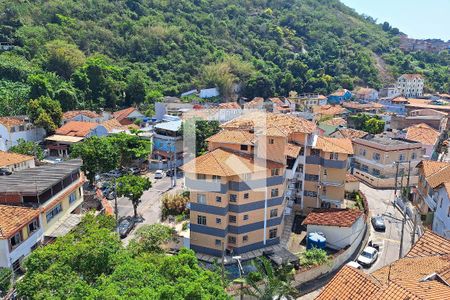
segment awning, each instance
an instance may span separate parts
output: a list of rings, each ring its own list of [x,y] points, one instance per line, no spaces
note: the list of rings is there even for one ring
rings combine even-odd
[[[69,214],[68,216],[59,221],[60,225],[59,223],[56,228],[50,233],[49,234],[45,234],[45,236],[49,237],[53,237],[55,238],[63,236],[67,234],[76,226],[81,222],[82,216],[82,215],[73,214]]]
[[[79,137],[60,135],[53,135],[51,136],[46,138],[45,140],[48,141],[62,142],[71,143],[76,143],[81,141],[85,138],[81,137]]]

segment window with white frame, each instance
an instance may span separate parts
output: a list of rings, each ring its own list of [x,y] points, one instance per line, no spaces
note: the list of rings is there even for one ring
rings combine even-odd
[[[61,212],[62,212],[62,204],[60,203],[57,205],[52,209],[46,213],[46,217],[47,223],[48,223]]]
[[[69,197],[69,204],[71,204],[75,202],[76,200],[76,193],[74,192],[70,194]]]
[[[221,176],[213,175],[212,178],[213,181],[220,182],[221,180]]]
[[[202,204],[206,204],[206,195],[204,194],[197,194],[197,203]]]

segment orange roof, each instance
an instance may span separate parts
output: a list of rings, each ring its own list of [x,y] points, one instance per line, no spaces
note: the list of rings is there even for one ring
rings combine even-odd
[[[353,146],[351,140],[346,138],[337,138],[318,136],[317,139],[315,146],[312,148],[323,150],[321,151],[327,152],[331,152],[349,154],[353,154]]]
[[[335,118],[331,119],[321,122],[321,124],[332,126],[345,126],[347,125],[347,121],[345,119],[341,118]]]
[[[210,137],[206,140],[207,142],[224,143],[236,144],[253,145],[255,137],[254,134],[247,131],[239,130],[223,130],[218,133]]]
[[[120,123],[117,119],[113,118],[112,119],[105,121],[102,123],[100,124],[102,125],[106,128],[109,133],[110,133],[115,130],[124,131],[125,131],[131,128],[134,129],[139,129],[139,126],[135,125],[136,124],[124,125],[120,124]]]
[[[0,239],[8,239],[20,229],[39,216],[40,211],[36,209],[18,206],[0,205]]]
[[[297,158],[301,150],[301,147],[290,143],[287,143],[286,145],[284,154],[287,156],[295,158]]]
[[[430,230],[426,230],[424,233],[414,245],[410,250],[406,256],[409,257],[424,256],[443,255],[450,254],[450,241],[438,235]]]
[[[1,124],[8,128],[15,126],[23,125],[23,124],[27,123],[24,119],[16,117],[0,117],[0,124]]]
[[[314,114],[327,115],[339,115],[345,113],[346,111],[342,106],[338,105],[322,105],[324,106],[315,105],[317,106],[313,106],[312,109]]]
[[[435,188],[441,184],[450,181],[450,163],[433,161],[424,160],[419,163],[417,167],[423,170],[423,173],[428,184],[433,188]]]
[[[307,215],[305,219],[302,224],[305,225],[315,225],[330,226],[347,227],[351,227],[356,221],[359,217],[363,215],[363,212],[359,210],[347,209],[333,209],[315,209]]]
[[[260,97],[255,97],[254,99],[249,102],[245,103],[244,107],[245,106],[247,108],[256,108],[264,104],[264,98]]]
[[[132,107],[130,107],[125,109],[117,111],[113,113],[113,117],[119,121],[119,122],[123,120],[129,116],[130,114],[136,110],[136,108]]]
[[[82,137],[86,137],[90,132],[92,130],[99,125],[98,123],[90,122],[71,121],[56,130],[56,134],[59,135],[71,136]]]
[[[376,90],[371,88],[365,88],[361,87],[359,88],[358,88],[354,91],[359,95],[361,95],[366,96],[374,92],[376,92]]]
[[[240,105],[236,102],[228,102],[226,103],[220,103],[219,105],[219,109],[241,109]]]
[[[0,151],[0,167],[3,167],[20,163],[31,160],[34,160],[34,157],[32,156],[25,155],[9,152]]]
[[[341,134],[339,136],[343,138],[347,138],[352,140],[358,138],[362,138],[368,135],[368,133],[364,131],[354,129],[346,128],[340,128],[335,131],[335,132],[331,134],[334,137],[336,137],[337,133]]]
[[[229,129],[252,130],[259,129],[269,131],[270,128],[275,128],[282,132],[286,136],[295,133],[313,133],[317,126],[312,122],[308,121],[305,119],[290,115],[270,113],[255,111],[238,117],[220,126],[223,128]]]
[[[392,102],[407,103],[408,101],[409,100],[403,97],[399,96],[391,100]]]
[[[285,104],[280,98],[276,97],[272,98],[269,98],[269,99],[271,102],[280,106],[284,106]]]
[[[333,96],[338,96],[340,97],[345,95],[345,93],[349,90],[344,89],[340,89],[335,92],[330,95]]]
[[[439,132],[428,125],[424,123],[419,124],[415,125],[406,128],[407,133],[406,134],[406,139],[418,142],[424,145],[435,145],[439,139],[440,135],[440,133]]]
[[[345,102],[341,105],[345,108],[361,110],[367,111],[369,110],[380,109],[384,107],[384,106],[378,103],[367,103],[349,102]]]
[[[450,110],[450,105],[442,105],[432,104],[430,100],[424,99],[418,99],[408,98],[408,100],[409,104],[406,104],[407,107],[416,108],[424,108],[433,109],[439,111],[444,111],[449,114]]]
[[[419,79],[423,79],[422,75],[418,74],[404,74],[400,76],[400,78],[404,78],[408,80]]]
[[[81,114],[86,116],[90,118],[100,118],[101,116],[95,112],[94,111],[84,110],[75,110],[73,111],[68,111],[63,114],[63,120],[71,119]]]
[[[376,280],[365,274],[360,270],[349,266],[344,266],[333,278],[326,286],[324,290],[319,295],[316,300],[342,300],[346,299],[359,300],[366,300],[370,298],[370,296],[374,294],[380,290],[381,286]]]
[[[255,162],[253,155],[245,155],[241,153],[237,153],[219,148],[194,159],[182,166],[183,171],[187,173],[214,175],[226,177],[263,171],[274,168],[282,168],[283,164],[270,161]],[[266,162],[266,166],[264,166],[264,162]]]

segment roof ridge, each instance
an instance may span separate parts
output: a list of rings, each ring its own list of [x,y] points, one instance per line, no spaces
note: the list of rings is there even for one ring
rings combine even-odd
[[[227,174],[227,177],[229,173],[219,161],[216,157],[214,153],[217,150],[219,150],[229,153],[231,152],[225,151],[225,150],[221,148],[218,148],[216,149],[209,153],[213,154],[212,155],[212,156],[214,159],[218,164],[224,173],[225,174]]]

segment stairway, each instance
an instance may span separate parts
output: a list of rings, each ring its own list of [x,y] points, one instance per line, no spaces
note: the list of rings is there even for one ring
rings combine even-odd
[[[291,214],[284,217],[284,228],[281,237],[280,244],[285,247],[286,247],[290,237],[292,231],[292,227],[295,216],[292,212]]]

